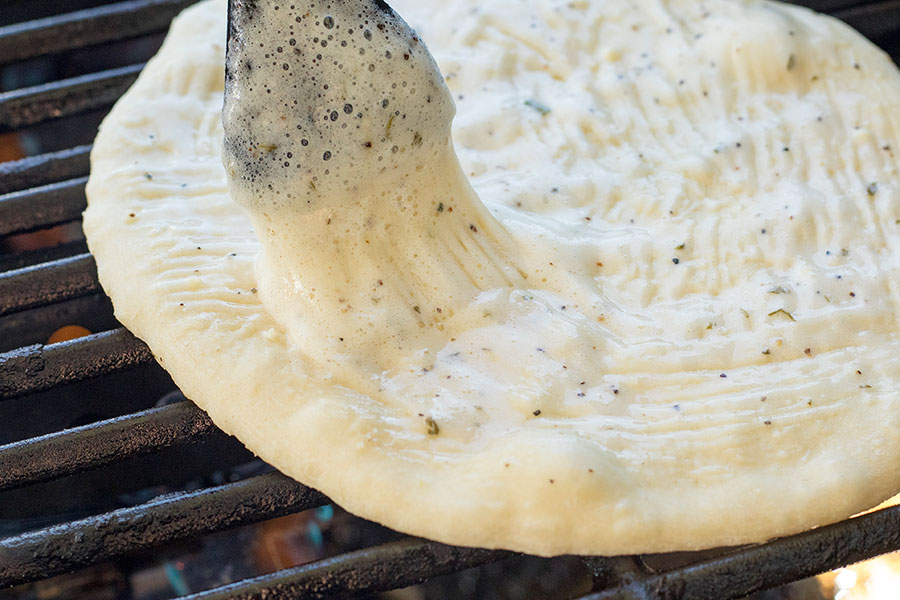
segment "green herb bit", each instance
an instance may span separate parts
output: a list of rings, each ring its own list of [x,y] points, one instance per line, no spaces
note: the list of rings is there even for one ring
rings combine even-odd
[[[789,71],[793,70],[796,65],[796,58],[794,54],[790,54],[787,62],[786,69]]]
[[[431,416],[426,417],[425,422],[427,426],[427,434],[433,436],[439,434],[440,430],[438,425]]]
[[[769,292],[767,293],[774,294],[786,294],[791,293],[791,290],[787,289],[782,286],[777,286],[767,291]]]
[[[787,311],[782,308],[780,308],[767,314],[770,316],[774,316],[778,314],[782,314],[792,321],[796,321],[796,320],[791,313]]]
[[[528,99],[523,103],[527,106],[535,110],[543,116],[548,114],[552,111],[547,105],[537,100],[533,99]]]
[[[675,247],[675,250],[683,250],[685,247],[685,243],[681,243]]]

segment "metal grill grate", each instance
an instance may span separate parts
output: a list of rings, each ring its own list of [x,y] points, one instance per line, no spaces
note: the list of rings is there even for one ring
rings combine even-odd
[[[0,256],[0,345],[8,350],[0,354],[0,404],[45,401],[41,394],[95,378],[104,383],[134,368],[156,368],[147,346],[116,325],[97,280],[94,263],[81,239],[59,245]],[[327,504],[326,497],[273,471],[229,483],[162,496],[136,505],[33,529],[0,539],[0,589],[64,573],[142,550]],[[618,598],[735,598],[900,548],[900,507],[892,507],[792,537],[742,549],[680,556],[680,567],[661,571],[647,566],[654,557],[584,557],[595,584],[590,600]],[[113,465],[142,456],[153,457],[164,450],[221,435],[203,412],[186,400],[55,431],[0,446],[0,517],[4,516],[4,493]],[[252,598],[337,597],[388,590],[513,556],[509,552],[456,548],[418,539],[406,538],[203,592],[189,598]],[[192,0],[131,0],[0,27],[0,67],[127,39],[151,36],[150,52],[173,16]],[[89,144],[0,164],[0,242],[12,236],[77,221],[85,206],[84,187],[87,177]],[[82,115],[104,113],[137,76],[143,63],[104,69],[0,93],[0,134],[20,132]],[[801,3],[840,17],[900,57],[900,1],[806,0]],[[35,331],[84,320],[107,324],[102,332],[65,342],[44,345],[33,341],[47,337]],[[18,7],[28,15],[27,1]]]

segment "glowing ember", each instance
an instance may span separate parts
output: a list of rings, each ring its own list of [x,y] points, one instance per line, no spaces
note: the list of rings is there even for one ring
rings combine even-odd
[[[894,600],[900,597],[900,552],[894,552],[821,575],[817,578],[820,584],[823,596],[837,600]],[[900,494],[898,494],[867,512],[900,504]]]
[[[900,594],[900,552],[882,556],[818,576],[824,597],[836,600],[895,600]]]

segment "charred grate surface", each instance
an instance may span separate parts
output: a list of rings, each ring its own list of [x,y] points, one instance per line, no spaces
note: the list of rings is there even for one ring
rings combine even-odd
[[[50,119],[74,114],[110,105],[124,93],[136,79],[144,65],[138,64],[99,72],[4,93],[0,93],[0,132],[18,129]]]
[[[274,472],[227,484],[164,495],[138,504],[0,539],[0,588],[52,576],[162,545],[319,506],[330,501],[317,492]],[[697,556],[687,565],[660,571],[646,567],[652,557],[583,557],[594,576],[594,591],[584,600],[735,598],[900,548],[900,505],[769,543]],[[126,460],[142,457],[155,460],[157,453],[226,436],[191,402],[179,402],[58,429],[46,434],[0,445],[0,492],[21,490],[83,473],[100,473]],[[186,596],[191,599],[333,597],[367,594],[402,587],[444,574],[511,557],[512,553],[492,550],[457,548],[423,540],[406,538]],[[62,326],[86,307],[109,311],[83,240],[77,239],[57,246],[0,255],[0,335],[45,320]],[[116,328],[110,312],[105,329],[83,338],[52,344],[27,344],[0,354],[0,404],[44,401],[38,393],[68,388],[99,377],[102,382],[154,361],[148,348],[124,329]],[[0,66],[79,51],[101,44],[155,35],[165,30],[173,15],[196,0],[129,0],[0,28]],[[20,234],[78,222],[85,206],[84,187],[89,169],[90,145],[81,145],[0,164],[0,245]],[[105,68],[0,93],[0,134],[18,134],[31,128],[107,110],[137,77],[148,55],[125,67]],[[894,54],[895,62],[900,54],[900,0],[797,0],[799,4],[840,17]]]
[[[153,357],[146,345],[124,329],[116,329],[69,341],[54,344],[26,346],[0,355],[0,401],[11,398],[48,389],[60,385],[103,375],[151,362]]]
[[[0,28],[0,64],[8,63],[61,51],[163,31],[167,29],[170,22],[179,12],[198,0],[132,0],[8,26]]]
[[[90,254],[84,253],[77,255],[50,261],[0,274],[0,316],[71,299],[98,292],[100,288],[93,259]]]
[[[662,572],[651,572],[639,557],[585,558],[596,574],[599,586],[611,586],[604,590],[584,597],[580,600],[628,600],[641,599],[680,600],[731,599],[859,561],[900,547],[900,506],[885,509],[813,531],[742,550],[680,568]],[[212,600],[264,598],[275,600],[302,597],[316,597],[330,591],[368,592],[392,588],[376,587],[381,581],[377,567],[392,563],[397,572],[410,575],[404,567],[415,561],[426,561],[420,569],[433,569],[450,558],[465,562],[466,567],[511,556],[506,552],[455,548],[420,540],[409,540],[392,545],[351,554],[313,564],[286,570],[190,596],[194,599]],[[358,570],[376,571],[375,582],[359,576]],[[422,581],[397,578],[391,582],[396,587]],[[349,578],[337,588],[331,587],[332,579]]]
[[[219,431],[204,412],[190,402],[180,402],[171,405],[160,407],[1,446],[0,491],[50,480],[54,478],[100,467],[113,462],[158,451],[174,444],[196,441],[202,437]]]
[[[89,171],[89,154],[91,149],[91,145],[83,145],[56,152],[21,159],[0,164],[0,195],[29,188],[36,187],[68,179],[73,179],[87,175]]]
[[[411,538],[378,546],[267,575],[184,597],[191,600],[250,600],[258,598],[281,599],[335,597],[384,591],[419,583],[427,578],[442,575],[511,556],[510,552],[455,547],[424,540]]]
[[[120,510],[0,540],[0,587],[39,579],[100,562],[124,553],[157,546],[177,540],[267,519],[319,506],[328,502],[324,496],[278,473],[270,473],[239,482],[202,490],[161,497],[139,506]]]
[[[84,176],[65,181],[11,193],[0,196],[0,235],[5,235],[22,233],[80,219],[81,214],[86,206],[84,187],[88,178]]]
[[[586,596],[582,600],[604,600],[640,598],[669,598],[681,600],[715,598],[736,598],[876,556],[900,548],[900,506],[893,506],[832,525],[745,549],[670,571],[653,573],[644,567],[642,561],[624,557],[602,560],[616,587]]]

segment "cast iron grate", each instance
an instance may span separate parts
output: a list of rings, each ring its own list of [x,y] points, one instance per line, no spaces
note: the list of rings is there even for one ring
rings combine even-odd
[[[94,262],[80,238],[62,244],[0,255],[0,349],[9,349],[0,354],[0,403],[42,400],[41,394],[95,378],[102,382],[129,370],[154,364],[148,348],[115,322],[97,281]],[[0,588],[43,579],[146,549],[324,505],[328,499],[274,471],[236,481],[157,497],[135,505],[28,530],[0,539]],[[0,67],[37,61],[44,57],[131,39],[147,39],[142,62],[62,75],[45,83],[0,92],[0,134],[28,132],[47,137],[48,128],[75,116],[95,123],[134,80],[173,16],[193,0],[129,0],[47,17],[24,1],[16,10],[30,20],[0,27]],[[650,567],[648,557],[583,557],[594,580],[594,592],[584,598],[736,598],[900,548],[900,505],[763,545],[681,557],[679,567],[661,571]],[[205,439],[219,432],[205,414],[188,401],[183,400],[0,445],[0,493],[45,483]],[[389,590],[511,556],[508,552],[452,547],[419,539],[405,538],[191,595],[195,598],[278,598],[344,596]],[[88,172],[89,139],[67,149],[68,138],[46,144],[63,149],[0,164],[0,243],[18,235],[78,221],[85,205],[84,188]],[[805,0],[801,3],[843,18],[897,57],[900,53],[900,1]],[[106,311],[99,321],[109,325],[98,333],[61,343],[39,344],[34,330],[68,324],[96,311]],[[0,519],[4,511],[4,496],[0,495]]]

